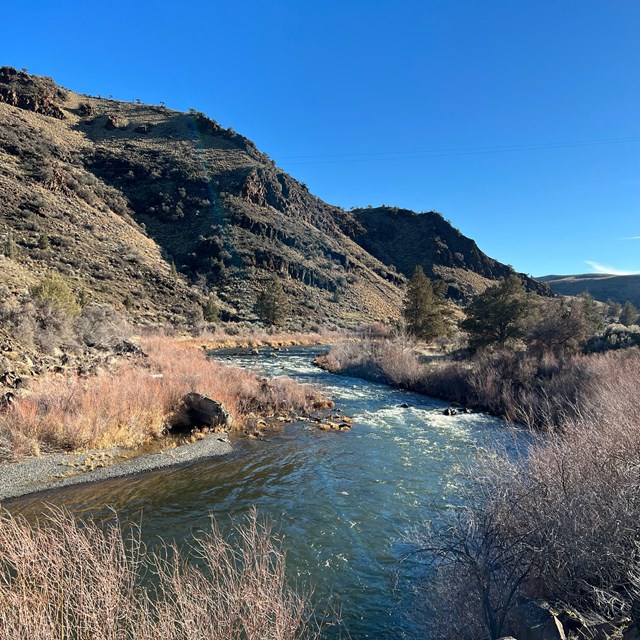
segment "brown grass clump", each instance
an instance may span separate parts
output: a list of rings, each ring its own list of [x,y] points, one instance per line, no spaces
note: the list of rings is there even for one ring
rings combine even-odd
[[[316,331],[300,332],[291,332],[256,330],[252,328],[243,330],[232,325],[223,325],[212,331],[203,332],[188,342],[211,349],[271,347],[276,348],[334,343],[346,339],[346,333],[342,331],[328,331],[320,328]]]
[[[157,336],[145,340],[143,346],[149,358],[120,365],[114,373],[103,373],[87,378],[76,375],[48,375],[33,382],[27,395],[18,399],[0,416],[0,432],[11,434],[14,442],[26,440],[59,448],[73,449],[116,446],[133,447],[161,435],[165,429],[167,417],[177,408],[182,397],[191,392],[202,393],[224,404],[240,427],[244,416],[252,412],[267,416],[279,413],[303,413],[322,406],[327,406],[331,403],[313,388],[299,384],[289,378],[260,379],[255,374],[209,360],[203,351],[167,337]]]
[[[445,357],[426,362],[410,345],[400,340],[365,340],[360,342],[338,344],[316,361],[326,370],[386,381],[391,384],[501,416],[508,420],[531,428],[549,430],[588,415],[599,422],[603,413],[623,403],[629,416],[638,414],[632,400],[637,396],[637,381],[640,377],[640,350],[633,348],[596,354],[575,354],[562,357],[551,353],[534,354],[506,349],[479,352],[465,360],[455,360]]]
[[[51,510],[44,521],[34,526],[0,511],[0,638],[10,640],[119,640],[126,639],[147,640],[230,640],[236,638],[259,640],[289,640],[319,637],[311,617],[308,598],[295,592],[286,582],[284,553],[275,546],[268,527],[259,523],[254,511],[236,531],[232,542],[225,540],[212,521],[211,529],[193,542],[193,550],[199,561],[197,566],[189,561],[176,545],[167,546],[158,554],[149,552],[140,541],[140,532],[135,529],[127,535],[119,523],[101,527],[92,522],[80,522],[62,511]]]

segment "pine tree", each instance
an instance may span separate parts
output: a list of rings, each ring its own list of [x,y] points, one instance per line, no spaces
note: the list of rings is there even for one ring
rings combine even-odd
[[[619,319],[620,323],[628,327],[629,326],[637,324],[640,314],[638,310],[630,301],[626,301],[621,309]]]
[[[525,321],[529,308],[529,303],[521,281],[517,276],[512,275],[499,283],[489,288],[475,298],[467,310],[467,318],[461,323],[461,327],[468,333],[470,346],[474,348],[495,344],[503,344],[511,340],[521,339],[525,334]]]
[[[445,286],[441,281],[432,281],[425,274],[421,266],[417,266],[408,286],[403,305],[402,314],[409,333],[417,338],[428,341],[440,336],[445,335],[449,332],[449,326],[447,320],[451,314],[444,297]]]
[[[281,326],[286,320],[289,313],[289,302],[280,280],[274,275],[267,280],[264,288],[258,295],[255,306],[255,311],[261,321],[271,326]]]
[[[218,321],[220,313],[218,304],[216,299],[214,295],[210,295],[207,299],[203,307],[203,317],[206,322],[214,323]]]

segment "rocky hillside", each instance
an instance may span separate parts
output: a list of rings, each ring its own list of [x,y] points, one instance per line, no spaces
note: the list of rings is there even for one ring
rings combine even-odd
[[[405,278],[419,262],[449,282],[451,292],[459,298],[512,271],[487,257],[440,217],[382,210],[348,212],[319,200],[301,183],[285,173],[247,139],[198,112],[181,113],[159,106],[129,103],[81,95],[58,86],[51,80],[4,67],[0,69],[0,242],[13,248],[0,257],[0,287],[11,294],[27,290],[51,270],[60,272],[82,301],[106,302],[124,310],[139,322],[183,322],[198,317],[207,298],[217,296],[225,319],[252,319],[256,294],[273,273],[281,277],[292,306],[292,328],[321,324],[344,326],[395,316],[400,306]]]
[[[429,276],[442,278],[448,285],[448,295],[455,299],[466,299],[483,290],[494,281],[504,278],[515,273],[512,268],[489,257],[480,250],[474,241],[462,234],[437,212],[418,213],[394,206],[350,210],[353,222],[346,232],[359,244],[382,262],[397,269],[403,275],[410,277],[416,265],[420,265]],[[528,289],[542,295],[548,295],[549,291],[546,286],[523,274],[519,274]]]
[[[555,294],[575,296],[587,291],[597,300],[604,302],[610,300],[622,304],[628,300],[633,303],[636,307],[640,307],[640,275],[580,274],[582,275],[551,275],[538,278],[539,281],[548,285]]]

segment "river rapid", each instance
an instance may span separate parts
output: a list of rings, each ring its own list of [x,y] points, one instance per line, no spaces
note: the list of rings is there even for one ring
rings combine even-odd
[[[463,469],[480,449],[513,442],[513,434],[500,420],[482,414],[442,415],[447,404],[427,397],[367,381],[325,373],[311,364],[318,348],[294,348],[271,357],[265,352],[258,356],[234,356],[231,363],[271,376],[286,375],[317,386],[335,401],[337,409],[354,419],[353,429],[346,432],[322,431],[305,424],[286,425],[281,432],[271,433],[262,441],[236,437],[232,454],[176,468],[13,500],[4,507],[33,519],[48,504],[63,505],[77,515],[109,519],[114,508],[122,521],[141,523],[145,541],[153,546],[159,537],[181,541],[207,527],[211,513],[225,532],[255,505],[260,515],[271,520],[287,556],[288,573],[299,586],[312,586],[314,602],[321,611],[330,606],[340,610],[343,624],[326,629],[325,638],[425,638],[415,614],[420,602],[413,589],[424,570],[424,560],[406,554],[412,549],[405,536],[425,521],[433,520],[441,508],[459,500],[464,478]]]

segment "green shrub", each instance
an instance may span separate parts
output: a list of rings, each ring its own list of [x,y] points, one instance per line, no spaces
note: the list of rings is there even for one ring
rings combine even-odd
[[[55,272],[51,272],[43,278],[39,284],[32,288],[31,293],[33,297],[41,300],[48,301],[54,309],[65,312],[67,314],[74,317],[80,314],[81,309],[76,297],[71,288],[67,283],[62,276]]]

